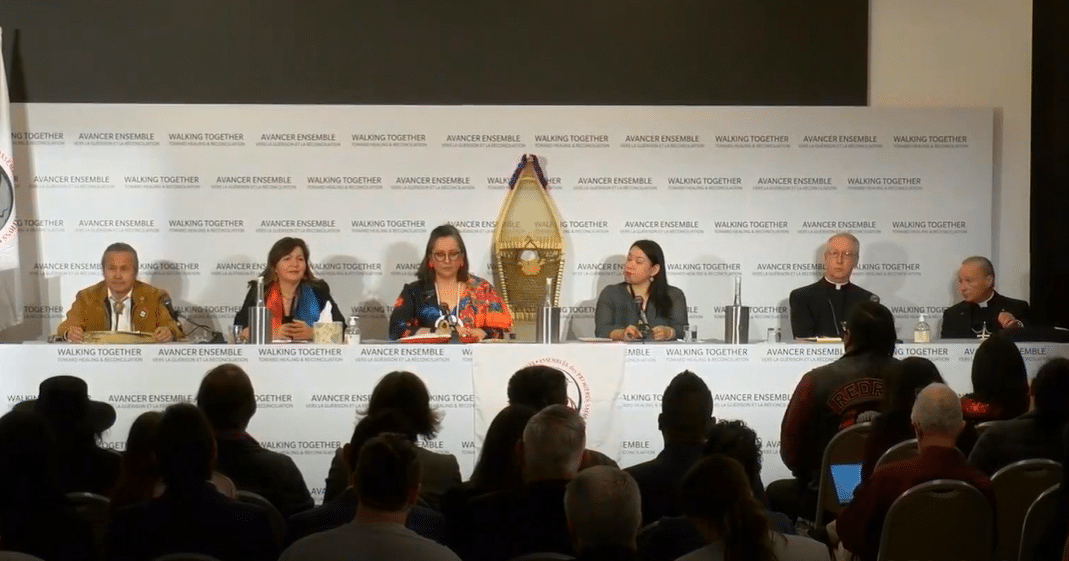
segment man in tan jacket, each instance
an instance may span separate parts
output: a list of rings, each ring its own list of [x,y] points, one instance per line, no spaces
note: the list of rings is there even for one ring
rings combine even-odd
[[[156,342],[167,342],[180,338],[182,334],[181,327],[168,311],[164,301],[170,299],[167,292],[136,280],[138,269],[138,259],[136,251],[132,246],[119,242],[107,246],[101,261],[104,280],[77,293],[75,300],[65,319],[57,328],[57,336],[71,342],[82,342],[86,331],[128,331],[151,333]]]

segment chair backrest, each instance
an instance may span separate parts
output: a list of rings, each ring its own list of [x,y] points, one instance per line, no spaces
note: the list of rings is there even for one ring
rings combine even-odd
[[[996,499],[996,508],[998,525],[996,555],[997,561],[1016,560],[1019,551],[1022,528],[1026,514],[1039,495],[1061,481],[1062,467],[1060,463],[1046,459],[1031,459],[1017,462],[1000,469],[992,478],[993,489]]]
[[[987,421],[977,424],[975,427],[976,436],[978,437],[982,434],[989,428],[995,424],[1002,421]]]
[[[961,481],[951,480],[934,480],[913,487],[897,498],[888,511],[883,525],[877,561],[966,559],[973,561],[990,561],[992,557],[993,513],[987,499],[975,488]]]
[[[919,447],[916,437],[894,445],[884,452],[873,467],[873,471],[883,465],[889,463],[916,457],[919,453]]]
[[[834,464],[858,464],[862,463],[865,442],[871,430],[871,423],[859,423],[838,432],[830,441],[824,452],[819,479],[817,512],[815,518],[818,527],[822,527],[824,523],[824,512],[830,512],[837,515],[844,507],[839,502],[835,487],[831,479],[830,466]]]
[[[36,556],[20,552],[6,551],[0,551],[0,561],[46,561]]]
[[[67,503],[72,509],[76,516],[90,526],[92,534],[93,548],[99,558],[103,558],[106,547],[108,526],[110,522],[110,499],[102,495],[88,492],[70,492],[65,495]]]
[[[570,555],[554,552],[536,552],[520,555],[512,558],[508,561],[570,561],[575,559],[575,557]]]
[[[221,561],[215,557],[203,554],[195,553],[171,553],[153,559],[152,561]]]
[[[1032,560],[1035,556],[1037,547],[1051,525],[1057,517],[1058,504],[1061,499],[1061,493],[1060,484],[1056,484],[1040,494],[1029,508],[1025,516],[1021,534],[1020,546],[1017,559],[1024,560]]]
[[[285,520],[280,511],[271,503],[267,499],[260,495],[250,491],[238,490],[236,499],[244,503],[255,505],[262,508],[267,512],[272,529],[273,535],[277,544],[281,544],[284,538],[286,529]]]

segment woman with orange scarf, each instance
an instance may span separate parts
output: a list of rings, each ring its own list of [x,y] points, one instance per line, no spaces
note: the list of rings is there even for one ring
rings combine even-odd
[[[333,300],[326,282],[315,277],[308,264],[309,251],[305,242],[299,238],[285,237],[276,242],[269,251],[267,265],[263,274],[265,304],[271,312],[272,338],[276,340],[307,341],[313,338],[313,324],[318,321],[320,314],[328,302],[332,308],[332,321],[344,323],[345,319],[338,305]],[[252,281],[243,306],[234,319],[234,325],[243,327],[242,336],[248,338],[248,310],[256,304],[256,282]]]

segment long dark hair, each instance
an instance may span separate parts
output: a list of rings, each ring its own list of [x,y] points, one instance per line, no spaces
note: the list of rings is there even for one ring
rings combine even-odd
[[[163,415],[161,411],[149,411],[139,415],[130,428],[123,455],[121,479],[111,498],[111,507],[113,511],[124,506],[151,499],[156,485],[160,477],[160,472],[156,451],[158,427]]]
[[[266,267],[262,275],[263,276],[265,285],[277,281],[275,269],[280,260],[297,248],[301,249],[304,255],[306,268],[302,282],[308,282],[313,283],[317,282],[317,278],[312,272],[310,260],[310,251],[305,241],[301,238],[285,237],[274,243],[268,254]]]
[[[653,277],[649,291],[649,299],[656,307],[659,314],[667,317],[671,312],[673,303],[668,294],[668,284],[666,278],[667,269],[663,251],[659,244],[651,240],[643,239],[633,243],[631,247],[640,249],[652,265],[659,265],[659,272]]]
[[[453,226],[446,223],[433,229],[430,234],[422,261],[417,271],[417,278],[424,287],[433,286],[435,278],[433,269],[429,265],[432,259],[433,246],[438,239],[446,237],[451,237],[455,239],[461,251],[461,265],[457,272],[457,279],[465,283],[469,278],[469,269],[468,254],[460,232]]]
[[[882,412],[899,412],[907,415],[911,413],[917,395],[920,390],[932,383],[945,383],[936,366],[932,361],[922,357],[911,356],[890,367],[891,371],[884,376],[884,390]]]
[[[1026,367],[1019,350],[1014,342],[996,335],[989,338],[979,345],[973,357],[971,376],[973,391],[970,397],[984,403],[994,404],[1001,408],[999,419],[1008,419],[1016,417],[1026,412],[1029,405],[1029,391]]]
[[[367,414],[372,415],[387,408],[396,409],[408,419],[415,434],[430,439],[434,438],[440,427],[440,415],[431,408],[429,392],[423,381],[416,375],[407,371],[394,371],[384,376],[375,386],[369,400]]]
[[[534,408],[523,405],[509,405],[499,412],[488,427],[479,458],[475,466],[470,480],[472,487],[480,493],[484,493],[522,487],[522,478],[519,460],[516,456],[516,443],[520,440],[527,423],[538,411]]]
[[[897,337],[893,316],[889,309],[878,302],[872,301],[864,301],[853,310],[847,321],[847,330],[849,331],[850,343],[847,353],[851,355],[864,354],[870,354],[889,357],[893,356]]]
[[[1031,391],[1034,401],[1036,417],[1041,427],[1049,432],[1060,429],[1069,419],[1069,359],[1062,357],[1058,357],[1050,360],[1041,366],[1032,383]]]
[[[763,508],[753,496],[748,478],[742,465],[735,459],[722,454],[713,454],[700,460],[685,475],[679,487],[679,503],[682,511],[687,517],[697,521],[714,530],[724,545],[724,561],[776,561],[770,534],[771,527]]]

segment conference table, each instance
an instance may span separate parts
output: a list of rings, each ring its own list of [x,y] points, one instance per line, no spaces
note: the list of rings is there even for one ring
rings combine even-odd
[[[755,429],[763,441],[763,480],[767,482],[790,475],[779,458],[779,426],[794,387],[803,373],[842,356],[842,344],[780,343],[733,345],[710,343],[566,343],[551,345],[513,343],[462,345],[365,344],[350,346],[301,344],[259,346],[188,344],[136,345],[0,344],[0,386],[8,409],[20,401],[36,398],[39,381],[58,374],[77,375],[87,381],[92,399],[109,402],[117,411],[117,423],[103,435],[103,446],[122,451],[130,425],[139,414],[182,401],[194,401],[202,375],[220,363],[236,363],[252,377],[258,407],[247,431],[266,448],[292,456],[317,501],[321,500],[328,467],[336,449],[349,439],[355,423],[365,411],[373,385],[387,372],[408,369],[426,381],[434,407],[442,414],[441,431],[433,440],[420,440],[423,447],[456,455],[465,478],[472,471],[484,429],[505,400],[504,388],[516,364],[549,363],[568,373],[570,397],[588,418],[588,447],[609,454],[624,467],[654,458],[663,445],[656,423],[663,389],[674,375],[688,369],[705,379],[714,396],[714,415],[720,419],[741,419]],[[920,356],[933,360],[950,386],[961,394],[971,390],[970,369],[977,340],[897,345],[896,357]],[[1069,344],[1018,343],[1031,377],[1048,358],[1069,355]]]

